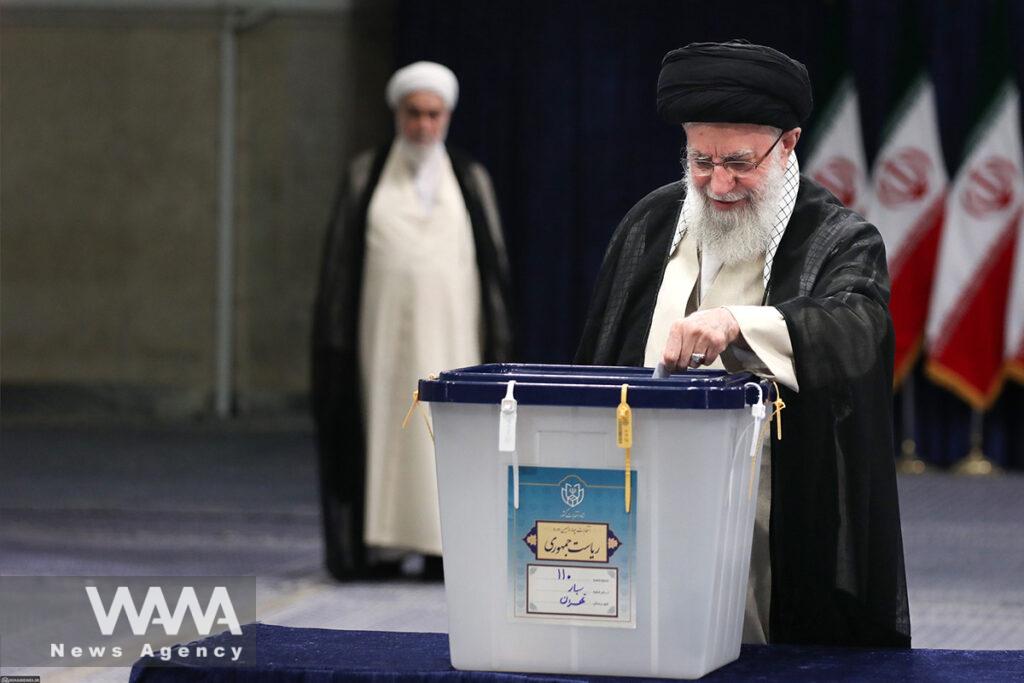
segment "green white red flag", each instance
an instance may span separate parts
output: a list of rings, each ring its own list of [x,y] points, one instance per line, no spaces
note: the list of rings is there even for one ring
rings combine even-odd
[[[872,174],[872,186],[866,216],[879,230],[885,242],[891,286],[890,309],[895,330],[895,378],[897,385],[914,365],[922,346],[943,220],[943,211],[948,182],[941,146],[934,89],[926,73],[921,73],[910,85],[888,123]]]
[[[868,203],[869,188],[866,162],[863,145],[859,103],[856,89],[851,78],[847,77],[838,84],[817,127],[814,147],[806,163],[800,163],[804,172],[830,190],[845,206],[863,214]]]
[[[1018,222],[1016,250],[1011,278],[1009,301],[1007,312],[1005,353],[1006,369],[1006,375],[1024,384],[1024,218]]]
[[[946,201],[946,217],[939,248],[939,255],[926,335],[929,358],[926,370],[932,379],[952,390],[977,410],[984,410],[992,404],[1001,386],[1006,350],[1006,320],[1011,276],[1024,196],[1024,179],[1018,90],[1009,78],[1000,87],[966,147],[968,154],[957,174]]]

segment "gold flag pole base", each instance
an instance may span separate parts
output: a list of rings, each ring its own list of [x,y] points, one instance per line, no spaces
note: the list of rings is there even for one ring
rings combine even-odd
[[[917,455],[916,448],[916,442],[912,439],[907,438],[902,441],[901,448],[901,455],[896,462],[896,468],[898,473],[919,475],[925,473],[930,469],[924,460],[920,459]]]
[[[953,473],[959,476],[990,476],[1002,474],[1002,469],[985,456],[979,447],[974,447],[964,458],[954,465],[952,469]]]

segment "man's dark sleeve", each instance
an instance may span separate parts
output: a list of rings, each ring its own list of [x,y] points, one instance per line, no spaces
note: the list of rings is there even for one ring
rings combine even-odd
[[[803,267],[792,270],[794,296],[773,302],[785,317],[793,347],[799,394],[781,390],[791,408],[782,415],[787,424],[785,440],[773,443],[771,539],[773,584],[771,630],[772,641],[877,646],[909,647],[910,625],[894,463],[892,421],[893,330],[888,308],[889,283],[884,246],[877,229],[853,214],[825,223],[800,256]]]
[[[606,250],[590,301],[581,339],[574,358],[574,363],[580,365],[595,364],[596,346],[606,320],[606,310],[611,292],[615,284],[615,275],[628,223],[628,215],[617,227]]]
[[[872,225],[861,221],[847,226],[841,238],[832,242],[815,283],[809,294],[775,304],[785,318],[793,346],[797,379],[802,392],[857,380],[880,366],[892,369],[891,347],[887,350],[887,341],[891,344],[892,328],[888,307],[889,281],[883,239]]]

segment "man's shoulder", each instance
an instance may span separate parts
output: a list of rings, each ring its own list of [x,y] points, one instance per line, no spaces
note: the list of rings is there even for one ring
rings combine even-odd
[[[806,175],[801,174],[800,186],[790,227],[802,228],[809,236],[839,238],[843,237],[853,239],[873,238],[881,239],[880,235],[873,224],[856,211],[847,207],[824,186]]]
[[[634,208],[639,207],[651,208],[679,202],[685,197],[685,184],[680,180],[662,186],[650,192],[646,195],[636,204]]]
[[[800,184],[794,212],[802,212],[815,215],[818,221],[837,222],[846,224],[855,223],[869,224],[865,218],[854,210],[847,207],[830,191],[823,185],[806,175],[800,174]]]
[[[374,159],[381,153],[382,147],[377,147],[375,148],[365,149],[354,156],[350,162],[350,168],[351,170],[368,168],[372,164]]]
[[[638,201],[627,213],[624,222],[632,222],[647,214],[669,210],[673,212],[677,209],[685,196],[685,184],[681,181],[674,182],[664,185],[650,192]]]
[[[474,156],[465,150],[456,146],[446,144],[445,148],[453,164],[466,167],[482,165]]]
[[[486,180],[489,184],[490,180],[490,176],[484,164],[471,154],[461,148],[446,144],[445,148],[456,172],[464,175],[474,180]]]
[[[349,191],[355,194],[361,194],[366,187],[376,167],[382,166],[384,158],[390,149],[389,144],[364,150],[355,155],[349,162],[347,170]]]
[[[636,203],[620,221],[609,243],[609,254],[613,253],[624,244],[631,240],[642,239],[641,243],[649,245],[664,240],[666,249],[674,231],[679,210],[685,195],[685,185],[680,180],[660,187],[650,192]]]

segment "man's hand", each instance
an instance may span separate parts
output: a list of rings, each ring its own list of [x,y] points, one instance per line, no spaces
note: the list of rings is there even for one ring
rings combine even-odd
[[[719,308],[696,312],[685,318],[677,321],[672,325],[663,355],[663,364],[670,371],[710,364],[715,361],[725,348],[739,337],[740,329],[735,317],[725,308]],[[691,362],[693,354],[703,354],[702,362]]]

